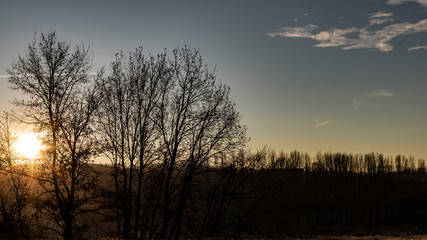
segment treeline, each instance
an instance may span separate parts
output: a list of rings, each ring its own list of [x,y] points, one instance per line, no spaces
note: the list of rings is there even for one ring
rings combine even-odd
[[[253,153],[242,150],[231,156],[212,159],[204,164],[194,176],[194,182],[188,196],[188,203],[182,211],[180,236],[185,238],[269,236],[274,237],[291,235],[304,236],[311,234],[361,234],[384,233],[402,230],[424,233],[427,220],[427,208],[424,203],[427,199],[426,187],[427,175],[422,165],[410,165],[412,157],[401,156],[384,158],[381,154],[375,153],[366,154],[320,153],[313,157],[307,154],[296,151],[276,155],[274,151],[263,149]],[[52,237],[46,227],[53,223],[49,217],[38,212],[41,203],[39,196],[44,192],[33,178],[17,173],[17,171],[28,172],[29,166],[15,166],[15,172],[2,175],[1,208],[1,225],[3,238],[29,238]],[[124,220],[123,213],[117,212],[118,205],[123,204],[116,198],[122,198],[124,193],[116,190],[114,186],[114,166],[92,164],[91,171],[98,179],[98,194],[102,195],[98,202],[102,207],[82,215],[78,220],[79,231],[78,238],[85,239],[95,239],[121,236],[121,231],[117,223]],[[161,221],[154,218],[163,201],[159,194],[159,172],[164,167],[159,164],[153,164],[144,169],[143,177],[144,187],[141,191],[141,198],[132,198],[132,204],[137,204],[137,200],[141,202],[141,226],[154,229]],[[179,166],[173,175],[179,180],[173,187],[179,192],[183,180],[178,172],[185,167]],[[180,198],[172,198],[170,211],[176,211]],[[403,163],[404,168],[398,168],[392,163],[407,158],[408,164]],[[276,164],[277,160],[295,164],[284,165]],[[391,164],[387,168],[383,168],[383,161]],[[136,185],[132,190],[134,195],[139,190]],[[132,220],[129,229],[134,230],[135,224]],[[133,219],[137,216],[134,210],[130,215]],[[140,236],[129,237],[144,239],[149,236]],[[151,230],[146,230],[142,233],[149,234]],[[360,167],[347,167],[353,164]]]
[[[320,173],[332,175],[337,174],[354,174],[358,173],[365,174],[388,173],[394,172],[401,173],[405,172],[409,173],[418,172],[425,172],[426,170],[425,160],[420,158],[416,159],[412,156],[398,155],[394,157],[390,156],[385,156],[379,153],[355,154],[347,153],[332,153],[328,152],[324,153],[319,152],[313,157],[306,153],[302,153],[296,150],[286,154],[282,151],[278,154],[273,150],[262,149],[260,152],[262,159],[256,168],[263,169],[304,170],[305,173]]]
[[[424,204],[427,200],[427,177],[424,160],[408,156],[398,155],[394,157],[386,157],[382,154],[376,153],[361,154],[341,153],[320,153],[312,157],[307,154],[296,151],[277,154],[273,151],[264,149],[257,153],[260,160],[257,165],[258,173],[262,177],[258,179],[264,187],[270,189],[259,204],[246,216],[247,222],[240,233],[247,233],[264,236],[279,236],[291,234],[301,235],[322,233],[335,234],[346,234],[399,233],[399,231],[425,233],[427,220],[427,208]]]

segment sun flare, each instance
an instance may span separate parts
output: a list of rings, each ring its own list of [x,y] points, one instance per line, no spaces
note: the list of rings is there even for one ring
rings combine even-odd
[[[18,134],[17,139],[13,146],[14,150],[21,156],[26,159],[34,159],[38,158],[42,149],[42,144],[40,140],[39,139],[39,134],[34,132],[30,132],[26,133],[22,133]]]

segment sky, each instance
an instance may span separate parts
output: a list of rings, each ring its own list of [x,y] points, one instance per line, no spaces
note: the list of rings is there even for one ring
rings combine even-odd
[[[242,122],[248,127],[249,147],[254,150],[266,147],[287,152],[295,149],[313,154],[319,151],[347,152],[356,153],[379,152],[388,155],[404,154],[427,159],[427,0],[305,0],[259,1],[247,0],[225,1],[220,0],[210,1],[73,1],[5,0],[0,5],[0,111],[7,111],[13,108],[9,101],[22,96],[9,89],[6,71],[19,56],[25,55],[28,44],[34,39],[34,33],[55,31],[60,39],[76,45],[89,45],[93,56],[94,71],[103,66],[108,67],[117,52],[127,53],[142,45],[146,53],[158,53],[185,45],[199,49],[206,63],[211,67],[216,67],[220,81],[231,87],[231,96],[243,117]]]

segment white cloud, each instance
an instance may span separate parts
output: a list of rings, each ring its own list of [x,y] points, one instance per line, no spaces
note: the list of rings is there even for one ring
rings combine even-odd
[[[408,51],[421,50],[427,50],[427,46],[414,46],[416,47],[412,47],[408,48]]]
[[[369,24],[370,26],[374,25],[378,25],[386,23],[391,21],[391,19],[389,18],[373,18],[375,19],[371,19]]]
[[[367,94],[356,97],[353,100],[353,109],[358,110],[359,110],[361,106],[365,104],[365,102],[373,101],[373,98],[384,97],[393,97],[397,95],[393,92],[389,90],[377,90],[379,91],[374,91],[367,93]]]
[[[392,19],[393,13],[380,11],[369,15],[369,23],[365,26],[360,28],[352,27],[344,29],[331,28],[325,31],[319,31],[317,25],[311,24],[301,27],[285,27],[280,29],[276,32],[266,34],[271,37],[304,38],[312,39],[319,42],[313,46],[322,48],[331,47],[339,47],[344,50],[355,49],[372,49],[384,52],[392,51],[395,48],[390,43],[392,39],[399,37],[423,32],[427,32],[427,18],[415,23],[404,22],[400,23],[388,24],[381,29],[371,30],[373,25],[379,25],[389,23],[394,20]],[[406,2],[416,2],[426,7],[427,7],[427,0],[388,0],[387,3],[391,5],[400,4]],[[409,50],[425,49],[416,47]],[[351,33],[356,33],[356,36],[350,36]]]
[[[311,34],[311,30],[312,31],[318,28],[317,25],[310,24],[303,27],[286,27],[279,29],[279,32],[273,33],[267,33],[268,36],[273,37],[282,37],[301,38],[310,38]]]
[[[391,5],[395,5],[402,4],[408,2],[416,2],[425,7],[427,7],[427,0],[388,0],[387,3],[387,4]]]
[[[344,46],[349,44],[348,39],[345,35],[349,34],[350,33],[358,32],[358,29],[354,28],[351,28],[347,29],[331,29],[327,31],[323,31],[313,35],[311,38],[320,42],[314,46],[321,47],[333,47]]]
[[[364,96],[371,97],[392,97],[396,95],[392,92],[388,90],[380,90],[378,91],[373,91],[369,93],[366,95]]]
[[[315,127],[318,128],[316,127],[321,127],[329,124],[333,122],[333,120],[327,120],[329,121],[324,121],[316,124]]]
[[[273,33],[267,33],[268,36],[273,37],[278,37],[301,38],[310,38],[321,42],[315,46],[319,47],[327,47],[348,45],[348,40],[345,36],[346,34],[353,33],[359,31],[355,28],[343,29],[331,29],[327,31],[323,31],[313,34],[315,33],[311,33],[319,27],[316,25],[310,24],[303,27],[296,27],[294,28],[290,27],[280,28],[279,32]]]
[[[370,15],[370,19],[377,18],[382,18],[389,17],[393,16],[393,13],[386,13],[381,11]]]
[[[380,12],[376,12],[378,13],[371,14],[369,18],[370,19],[369,24],[369,26],[378,25],[383,24],[389,22],[393,20],[391,17],[393,16],[393,13]]]
[[[354,49],[375,49],[384,52],[392,51],[395,48],[388,42],[396,37],[423,32],[427,32],[427,18],[416,23],[400,23],[388,25],[381,29],[372,31],[368,29],[369,25],[360,29],[356,28],[340,29],[333,28],[326,31],[315,32],[317,25],[310,24],[303,27],[287,27],[279,29],[279,31],[274,33],[267,33],[268,36],[273,37],[305,38],[313,39],[319,42],[315,47],[340,47],[345,50]],[[359,33],[356,38],[351,38],[346,35],[352,33]]]

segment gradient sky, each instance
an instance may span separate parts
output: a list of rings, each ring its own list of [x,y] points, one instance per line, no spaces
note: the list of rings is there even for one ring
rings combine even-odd
[[[74,44],[90,43],[95,67],[108,66],[115,53],[121,50],[126,53],[142,45],[146,52],[156,53],[186,45],[199,49],[207,64],[217,67],[220,80],[231,87],[231,98],[235,101],[252,140],[249,145],[253,149],[258,149],[265,145],[274,149],[288,151],[296,149],[313,154],[318,151],[379,152],[389,155],[401,153],[427,159],[427,0],[358,0],[236,1],[21,1],[2,1],[0,11],[0,110],[9,110],[13,106],[8,102],[19,95],[8,88],[6,70],[19,56],[24,54],[35,33],[55,30],[61,40],[70,41]]]

